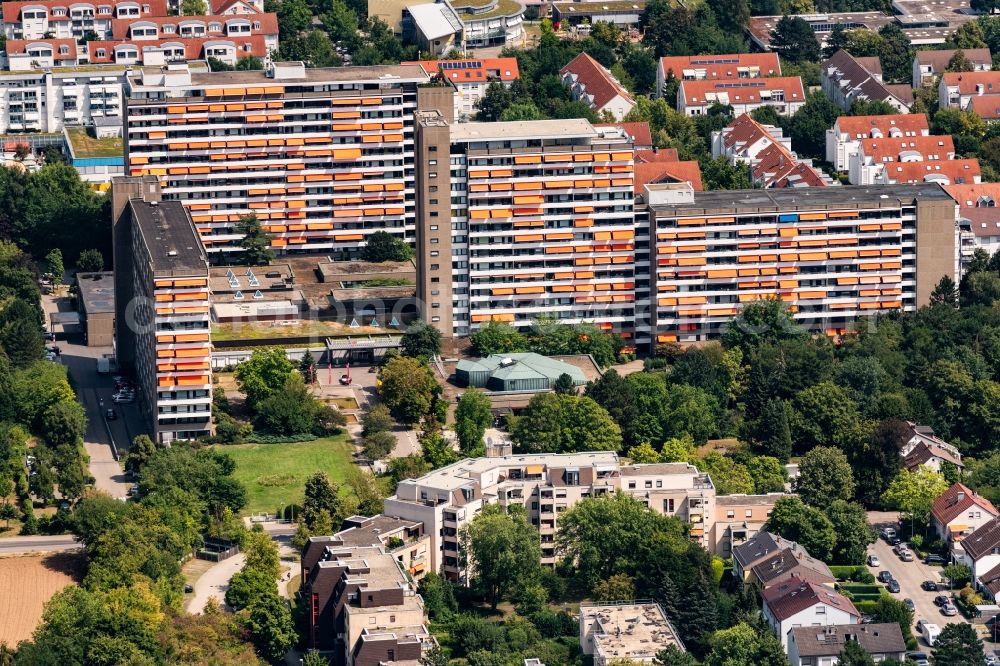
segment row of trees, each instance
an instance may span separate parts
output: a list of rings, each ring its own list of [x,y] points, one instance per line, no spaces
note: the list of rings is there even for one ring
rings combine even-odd
[[[233,539],[247,545],[248,534],[236,516],[246,503],[246,490],[231,477],[235,465],[229,456],[211,449],[177,443],[169,448],[160,447],[143,435],[136,438],[128,464],[137,473],[140,490],[137,501],[126,503],[89,490],[71,514],[71,527],[85,548],[87,567],[81,588],[71,587],[57,594],[47,605],[42,624],[35,631],[30,641],[19,644],[14,664],[83,663],[259,663],[250,644],[243,641],[244,632],[260,646],[261,655],[270,656],[258,639],[260,632],[246,616],[226,617],[210,604],[203,617],[183,616],[180,611],[183,582],[179,561],[201,545],[203,534]]]
[[[602,367],[607,367],[620,360],[625,344],[621,337],[604,331],[592,324],[563,324],[554,319],[539,317],[527,333],[523,333],[515,327],[503,322],[488,322],[470,336],[473,352],[482,357],[498,354],[533,352],[548,356],[567,355],[590,355]]]

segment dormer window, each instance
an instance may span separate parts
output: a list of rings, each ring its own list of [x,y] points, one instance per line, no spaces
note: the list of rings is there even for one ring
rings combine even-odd
[[[254,23],[253,21],[253,30],[258,31],[261,29],[261,25],[259,21],[255,21]]]
[[[102,48],[98,48],[95,53],[96,57],[101,58],[107,57],[106,56],[106,49]]]
[[[69,48],[67,45],[63,44],[62,46],[61,44],[59,50],[61,55],[68,55],[69,53]]]
[[[211,32],[222,32],[222,28],[221,24],[217,23],[210,23],[207,29]]]

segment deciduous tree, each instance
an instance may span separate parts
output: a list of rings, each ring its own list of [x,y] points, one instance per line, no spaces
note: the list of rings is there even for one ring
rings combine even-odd
[[[518,583],[528,582],[540,566],[541,552],[537,532],[528,521],[526,512],[521,507],[513,506],[506,509],[496,504],[491,504],[484,507],[460,534],[461,546],[460,554],[463,565],[469,568],[475,582],[485,593],[493,609],[497,608],[498,603],[510,593]]]
[[[786,497],[778,500],[766,524],[768,530],[798,543],[811,555],[825,561],[830,561],[837,538],[833,524],[820,510],[806,505],[797,497]]]
[[[254,406],[284,387],[287,379],[295,368],[283,349],[275,347],[257,350],[253,352],[250,359],[237,365],[235,373],[235,378],[240,388],[246,395],[249,403]]]
[[[428,366],[419,360],[407,357],[391,359],[379,372],[379,393],[384,403],[405,423],[412,426],[416,424],[433,409],[435,400],[441,389]]]
[[[799,462],[799,474],[795,481],[795,489],[804,502],[815,507],[828,507],[836,499],[848,500],[853,499],[854,493],[853,472],[847,458],[841,450],[832,447],[818,446],[809,451]]]
[[[485,357],[495,354],[503,354],[525,352],[528,348],[527,338],[512,325],[502,322],[491,321],[482,326],[469,337],[475,354]],[[489,84],[491,88],[496,85],[502,88],[501,84]]]
[[[441,335],[438,329],[418,319],[408,327],[401,340],[401,351],[405,356],[429,359],[438,354],[441,347]]]
[[[463,453],[468,456],[475,457],[482,454],[485,432],[493,423],[491,402],[484,392],[473,388],[465,391],[458,402],[455,415],[455,430]]]
[[[405,241],[392,235],[385,231],[378,230],[368,236],[365,246],[362,251],[362,258],[366,261],[380,263],[391,261],[407,261],[413,257],[413,250]]]

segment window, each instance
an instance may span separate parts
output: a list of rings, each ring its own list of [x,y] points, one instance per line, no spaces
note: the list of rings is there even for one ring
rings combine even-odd
[[[727,510],[727,514],[726,517],[730,519],[733,519],[735,516],[735,512],[732,510]]]
[[[636,487],[636,482],[632,481],[630,481],[628,486],[630,490],[631,489],[635,489]]]
[[[652,488],[652,480],[646,480],[644,483],[644,487],[648,489],[651,488]]]
[[[751,509],[747,509],[745,512],[745,517],[750,518],[753,516],[753,513]]]
[[[675,511],[674,498],[669,498],[664,500],[664,511],[668,513],[672,513]]]

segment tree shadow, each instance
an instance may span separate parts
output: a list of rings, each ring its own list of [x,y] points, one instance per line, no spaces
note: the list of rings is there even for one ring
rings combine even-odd
[[[51,571],[69,576],[75,581],[79,583],[83,578],[86,571],[86,557],[82,551],[67,552],[51,553],[44,556],[41,560],[42,565],[47,569]]]

